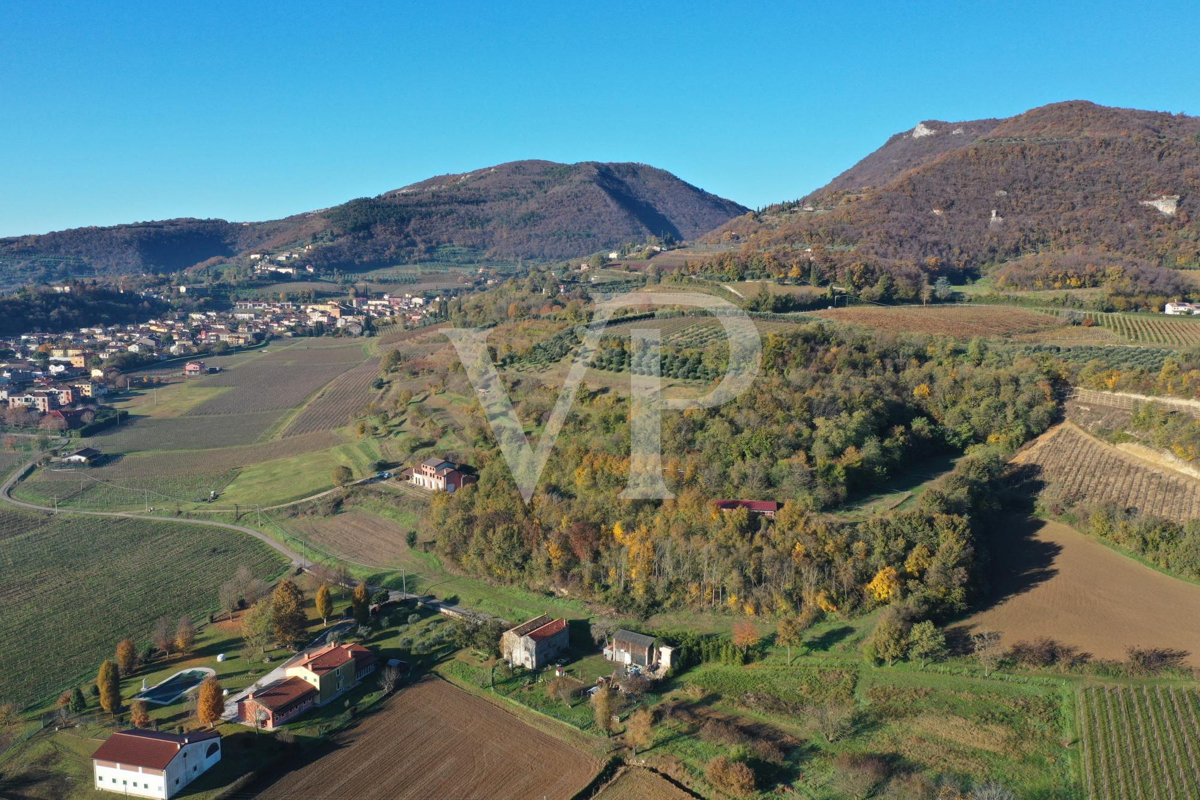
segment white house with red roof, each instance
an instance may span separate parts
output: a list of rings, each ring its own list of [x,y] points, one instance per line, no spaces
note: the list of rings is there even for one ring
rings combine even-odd
[[[93,755],[94,787],[98,790],[114,792],[129,796],[166,799],[173,796],[221,760],[221,736],[214,732],[197,732],[186,734],[173,734],[147,730],[131,729],[113,733]]]
[[[747,509],[752,514],[768,517],[773,520],[780,507],[780,503],[773,501],[735,500],[717,500],[713,502],[720,511],[728,512],[743,508]]]
[[[569,648],[569,626],[565,619],[553,619],[546,615],[541,615],[503,633],[501,637],[501,655],[511,665],[537,669],[546,665]]]
[[[465,473],[459,469],[459,465],[436,457],[425,460],[415,467],[406,470],[401,476],[416,486],[432,491],[438,491],[453,492],[467,484],[476,482],[476,477]]]

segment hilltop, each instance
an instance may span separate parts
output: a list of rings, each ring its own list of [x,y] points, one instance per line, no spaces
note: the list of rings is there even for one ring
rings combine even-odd
[[[989,264],[1036,255],[1063,254],[1078,262],[1081,247],[1090,249],[1084,260],[1119,260],[1144,270],[1200,266],[1200,230],[1196,225],[1200,183],[1200,117],[1104,107],[1088,102],[1066,102],[1038,108],[1008,119],[961,122],[925,121],[899,134],[828,184],[798,201],[784,203],[733,220],[708,236],[708,240],[740,243],[747,252],[776,254],[778,258],[819,245],[868,266],[897,273],[976,274]]]
[[[587,162],[568,165],[545,161],[518,161],[461,174],[437,176],[384,194],[270,222],[235,223],[217,219],[177,219],[0,239],[0,276],[6,283],[18,278],[42,281],[65,277],[177,271],[203,263],[237,258],[253,251],[312,245],[304,257],[316,267],[350,269],[437,258],[445,250],[455,250],[461,258],[552,260],[579,256],[651,237],[692,239],[747,211],[744,207],[694,187],[668,172],[642,164]]]

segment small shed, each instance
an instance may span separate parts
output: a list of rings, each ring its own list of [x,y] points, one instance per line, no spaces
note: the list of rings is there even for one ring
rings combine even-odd
[[[651,666],[656,662],[657,651],[655,645],[657,640],[651,636],[630,631],[621,628],[615,634],[612,642],[604,651],[605,658],[616,663],[646,667]]]

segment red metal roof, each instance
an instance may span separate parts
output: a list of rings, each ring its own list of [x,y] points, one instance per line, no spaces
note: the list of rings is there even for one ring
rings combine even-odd
[[[529,638],[535,641],[542,641],[564,631],[567,627],[567,620],[559,618],[552,621],[532,631],[528,634]]]
[[[731,500],[716,500],[715,503],[720,510],[732,510],[738,508],[746,508],[749,510],[759,512],[776,512],[780,507],[780,503],[773,501]]]
[[[166,768],[185,744],[220,738],[220,734],[213,732],[199,732],[179,735],[152,731],[131,729],[114,733],[97,749],[92,758],[121,764],[162,770]]]

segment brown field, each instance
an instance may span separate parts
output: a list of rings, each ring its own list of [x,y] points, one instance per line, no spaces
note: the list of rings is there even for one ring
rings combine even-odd
[[[649,800],[661,798],[663,800],[689,800],[692,796],[658,774],[650,770],[636,767],[627,767],[620,772],[615,780],[606,785],[594,800]]]
[[[382,336],[376,338],[376,343],[381,347],[387,345],[415,340],[433,333],[446,325],[448,323],[438,323],[438,324],[409,329],[403,329],[390,332]],[[444,336],[437,336],[442,342],[446,341]]]
[[[1200,482],[1168,469],[1157,467],[1090,436],[1068,422],[1049,431],[1013,459],[1014,463],[1029,465],[1040,470],[1040,479],[1047,484],[1058,484],[1068,496],[1093,501],[1108,501],[1183,524],[1200,517]]]
[[[408,548],[403,540],[407,529],[394,522],[363,511],[347,510],[330,517],[300,517],[287,520],[286,524],[304,539],[322,550],[361,565],[373,567],[384,567],[394,564],[399,554]]]
[[[587,784],[601,767],[598,759],[526,724],[504,710],[440,680],[429,678],[393,696],[381,710],[368,716],[349,731],[336,738],[329,753],[286,774],[256,794],[262,798],[398,798],[522,798],[570,798]]]
[[[321,431],[328,431],[348,424],[352,415],[362,412],[372,397],[372,384],[380,373],[380,358],[374,357],[334,379],[300,413],[287,428],[283,435],[290,437]]]
[[[359,341],[333,338],[302,339],[294,343],[279,347],[272,347],[262,358],[262,364],[277,364],[282,363],[305,366],[329,363],[357,363],[364,358],[363,344]]]
[[[1051,316],[1012,307],[979,305],[975,306],[957,306],[849,307],[815,312],[815,316],[830,320],[886,330],[958,337],[991,336],[1006,336],[1035,333],[1063,327],[1062,323]]]
[[[997,542],[993,578],[995,584],[992,605],[962,622],[969,629],[989,629],[1001,632],[1005,647],[1019,641],[1047,637],[1075,647],[1097,658],[1123,660],[1129,646],[1176,648],[1190,653],[1189,663],[1200,665],[1200,587],[1155,571],[1062,524],[1034,519],[1012,518],[1002,540]]]

